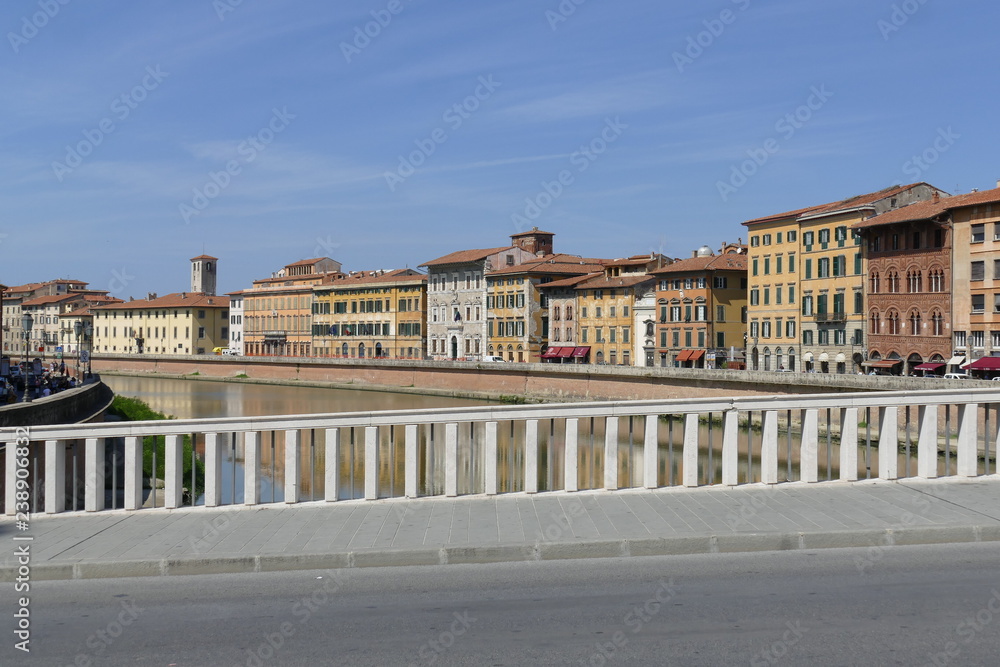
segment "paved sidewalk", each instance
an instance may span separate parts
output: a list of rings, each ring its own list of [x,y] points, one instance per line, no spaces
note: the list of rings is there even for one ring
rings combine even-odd
[[[31,579],[59,579],[282,570],[728,552],[983,541],[1000,541],[1000,475],[964,480],[886,481],[701,488],[461,497],[258,506],[215,509],[196,508],[33,516],[27,533],[16,532],[13,520],[0,519],[0,580],[11,581],[16,575],[15,545],[31,544]],[[13,542],[13,536],[33,535],[32,542]]]

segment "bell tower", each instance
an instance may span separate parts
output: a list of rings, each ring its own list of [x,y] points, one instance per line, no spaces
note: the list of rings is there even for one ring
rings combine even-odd
[[[191,291],[197,293],[203,293],[208,296],[216,296],[217,274],[217,265],[218,259],[214,257],[206,255],[202,255],[191,259]]]

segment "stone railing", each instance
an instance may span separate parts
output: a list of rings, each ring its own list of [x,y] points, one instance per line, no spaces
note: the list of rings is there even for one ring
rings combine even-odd
[[[969,389],[755,398],[498,406],[431,410],[48,426],[2,430],[0,440],[5,443],[3,512],[10,515],[27,507],[30,512],[99,511],[108,509],[175,508],[190,504],[225,505],[445,495],[523,493],[640,487],[763,484],[909,477],[974,476],[994,473],[1000,389]],[[200,451],[205,480],[184,474],[186,443],[190,457]],[[162,485],[143,468],[144,440],[153,471],[163,467]]]

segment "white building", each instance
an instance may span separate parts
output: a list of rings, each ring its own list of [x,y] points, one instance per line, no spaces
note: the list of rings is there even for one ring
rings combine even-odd
[[[244,300],[243,291],[239,291],[227,294],[230,298],[229,319],[230,317],[229,334],[229,349],[231,353],[240,356],[245,354],[243,339],[243,328]]]

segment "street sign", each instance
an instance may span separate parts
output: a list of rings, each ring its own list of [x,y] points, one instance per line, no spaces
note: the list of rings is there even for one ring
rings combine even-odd
[[[81,363],[89,363],[90,357],[89,351],[85,350],[80,352],[79,358]]]

